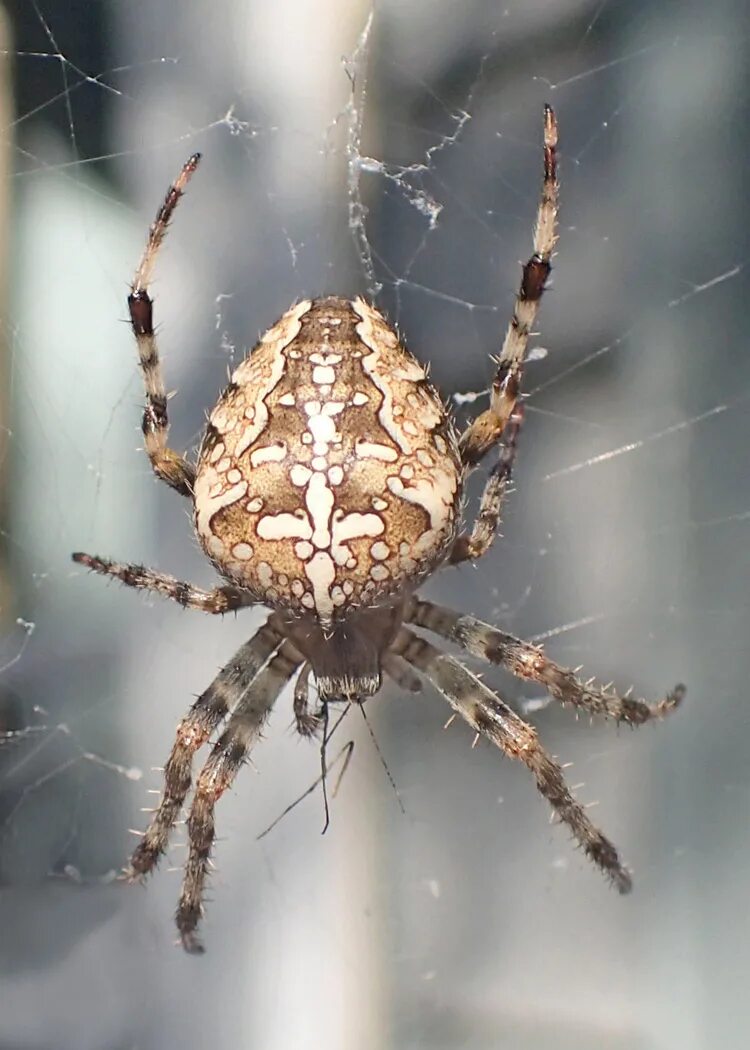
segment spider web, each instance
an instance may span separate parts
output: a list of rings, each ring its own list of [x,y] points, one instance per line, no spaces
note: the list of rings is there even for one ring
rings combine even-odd
[[[254,1042],[265,1046],[742,1046],[736,981],[750,960],[733,922],[747,878],[747,720],[749,371],[743,313],[748,287],[742,202],[745,92],[737,8],[595,2],[423,3],[365,5],[217,5],[65,5],[18,2],[2,51],[16,90],[3,141],[11,195],[10,276],[3,318],[3,645],[0,661],[0,908],[13,1010],[0,998],[0,1046],[204,1045]],[[114,881],[126,854],[182,711],[259,622],[259,614],[215,623],[104,585],[69,565],[75,548],[155,566],[201,585],[211,585],[180,500],[154,483],[139,445],[140,382],[123,307],[128,280],[156,204],[188,153],[204,156],[159,262],[155,292],[175,448],[192,447],[228,369],[292,301],[310,295],[368,293],[397,325],[464,422],[482,406],[531,235],[541,176],[541,111],[545,100],[556,106],[562,135],[560,250],[525,379],[527,415],[503,537],[480,566],[437,576],[428,595],[545,644],[554,659],[651,696],[685,679],[689,704],[670,724],[640,735],[581,725],[520,683],[489,675],[507,699],[530,714],[549,750],[576,764],[570,775],[637,872],[633,901],[610,899],[559,829],[549,831],[529,780],[455,726],[443,734],[439,698],[383,696],[368,712],[408,815],[402,818],[366,733],[352,725],[357,745],[325,839],[318,841],[319,812],[308,801],[257,847],[251,839],[317,776],[317,757],[288,733],[289,704],[283,697],[262,748],[218,813],[221,833],[199,990],[210,1017],[183,994],[197,971],[169,949],[179,874],[159,874],[144,896]],[[283,993],[315,1010],[315,1023],[278,1008]],[[228,971],[243,991],[227,996]]]

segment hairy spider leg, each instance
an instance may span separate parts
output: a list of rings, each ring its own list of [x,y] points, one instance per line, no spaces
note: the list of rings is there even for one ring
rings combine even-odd
[[[221,615],[256,603],[248,592],[231,585],[223,585],[207,591],[163,573],[149,569],[141,565],[122,563],[77,551],[71,555],[73,561],[99,574],[112,577],[127,586],[137,589],[151,591],[176,602],[184,607],[216,615]]]
[[[178,727],[174,744],[164,768],[164,789],[161,801],[153,815],[146,831],[132,855],[126,875],[131,880],[139,879],[152,871],[167,848],[170,833],[179,816],[186,797],[191,787],[193,757],[253,685],[264,666],[281,644],[282,636],[271,624],[271,616],[235,654],[196,701]]]
[[[492,447],[502,441],[503,445],[498,462],[487,477],[478,516],[470,534],[461,533],[456,540],[448,561],[455,563],[481,557],[493,542],[501,517],[503,500],[508,488],[523,416],[520,401],[524,366],[529,340],[551,269],[551,259],[557,239],[556,229],[559,206],[559,185],[557,171],[558,126],[553,109],[547,104],[544,111],[544,174],[533,239],[533,253],[523,268],[520,286],[493,380],[489,408],[470,423],[461,435],[459,446],[462,460],[467,469],[475,467]]]
[[[136,342],[146,397],[146,401],[142,421],[145,449],[156,476],[184,496],[192,496],[196,470],[186,459],[167,446],[169,426],[167,406],[168,398],[163,378],[153,320],[153,303],[148,290],[157,256],[165,238],[169,223],[189,181],[200,161],[200,153],[195,153],[188,159],[174,183],[170,186],[150,228],[147,244],[136,271],[128,298],[128,304],[131,326]]]
[[[408,622],[427,629],[456,644],[472,654],[503,667],[517,677],[540,684],[554,700],[592,715],[602,715],[634,727],[648,721],[663,719],[678,707],[686,695],[686,686],[678,684],[660,700],[651,702],[626,695],[620,696],[609,687],[597,687],[592,681],[581,681],[572,670],[561,667],[548,658],[541,648],[517,638],[473,617],[427,601],[414,599],[407,610],[406,618]]]
[[[176,914],[176,922],[183,946],[189,953],[200,953],[203,949],[195,933],[203,913],[203,897],[215,832],[215,806],[222,794],[231,786],[251,747],[258,738],[274,703],[285,684],[292,676],[304,659],[289,640],[285,640],[276,654],[262,670],[233,711],[226,726],[198,777],[187,823],[189,847],[181,893]]]
[[[402,629],[394,646],[406,660],[424,674],[457,713],[480,734],[491,741],[507,756],[521,761],[534,776],[538,790],[547,799],[556,815],[567,825],[587,855],[614,884],[620,893],[628,893],[632,887],[631,875],[621,861],[616,848],[591,822],[581,804],[576,801],[566,783],[560,766],[539,743],[535,730],[518,716],[475,675],[458,662],[406,628]]]

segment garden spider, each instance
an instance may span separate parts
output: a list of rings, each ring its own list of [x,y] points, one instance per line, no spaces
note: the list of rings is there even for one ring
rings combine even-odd
[[[584,682],[546,658],[541,649],[478,620],[414,596],[417,589],[437,568],[480,558],[493,543],[510,477],[522,418],[519,396],[528,341],[550,270],[558,206],[556,117],[548,105],[544,117],[544,176],[531,257],[524,267],[512,318],[497,364],[489,406],[458,438],[449,415],[421,365],[403,347],[380,313],[363,299],[324,298],[297,303],[269,330],[237,369],[210,415],[196,465],[168,447],[167,399],[158,354],[149,289],[153,268],[171,217],[201,158],[192,155],[169,190],[153,224],[127,300],[147,397],[142,423],[146,451],[156,476],[193,501],[195,529],[205,553],[227,582],[208,592],[147,568],[76,553],[74,561],[132,587],[156,592],[187,607],[218,615],[261,603],[271,607],[269,618],[220,672],[183,719],[164,770],[164,794],[131,858],[128,876],[136,880],[152,871],[163,853],[191,786],[193,754],[223,725],[196,783],[187,823],[189,849],[176,919],[184,948],[201,951],[197,933],[214,834],[216,802],[233,781],[284,685],[298,673],[293,702],[297,730],[312,737],[324,723],[330,701],[361,703],[378,692],[385,674],[406,689],[417,690],[423,675],[474,730],[530,769],[537,787],[591,859],[623,894],[631,889],[631,877],[612,843],[594,826],[565,783],[561,767],[539,744],[536,732],[471,671],[413,629],[422,628],[539,685],[559,702],[634,725],[669,714],[685,696],[682,684],[654,704]],[[487,479],[476,521],[467,531],[460,528],[460,510],[466,475],[495,447],[500,454]],[[317,707],[307,699],[311,674],[317,685]]]

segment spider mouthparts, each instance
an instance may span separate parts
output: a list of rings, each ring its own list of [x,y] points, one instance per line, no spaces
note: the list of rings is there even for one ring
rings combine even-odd
[[[361,674],[353,676],[348,675],[334,676],[318,676],[316,680],[321,700],[329,701],[360,702],[373,695],[379,690],[381,683],[381,676],[377,674]]]
[[[317,646],[313,641],[309,658],[314,671],[321,700],[354,702],[360,701],[377,693],[382,681],[378,648],[363,630],[344,624],[337,624],[323,645]]]

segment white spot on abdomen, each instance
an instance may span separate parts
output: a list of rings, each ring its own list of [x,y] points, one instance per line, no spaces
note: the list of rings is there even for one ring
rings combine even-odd
[[[386,462],[394,462],[399,458],[397,450],[390,446],[379,443],[369,442],[364,439],[360,439],[355,446],[355,451],[358,458],[372,458]]]
[[[317,365],[313,368],[312,375],[312,381],[317,385],[332,385],[335,381],[335,372],[334,368],[326,365]]]
[[[331,597],[330,589],[335,579],[336,571],[334,563],[329,553],[319,549],[312,558],[305,563],[305,573],[313,588],[313,600],[318,615],[324,620],[330,620],[333,612],[334,604]]]
[[[260,538],[268,540],[277,540],[297,538],[302,539],[311,539],[312,529],[308,518],[285,512],[272,515],[265,515],[258,520],[257,527],[257,533]]]
[[[314,473],[311,478],[306,491],[305,498],[307,508],[312,519],[313,526],[312,541],[315,547],[322,548],[328,547],[331,541],[329,526],[330,517],[334,503],[334,494],[328,486],[326,476],[321,473]]]
[[[285,460],[287,453],[287,447],[285,442],[279,442],[272,445],[260,447],[253,450],[250,455],[251,467],[256,468],[264,463],[271,462],[279,462]]]

